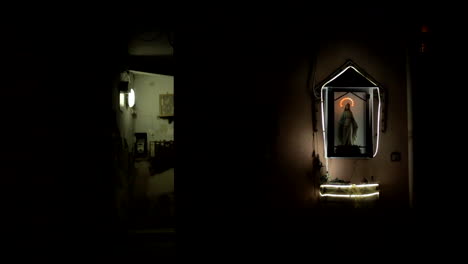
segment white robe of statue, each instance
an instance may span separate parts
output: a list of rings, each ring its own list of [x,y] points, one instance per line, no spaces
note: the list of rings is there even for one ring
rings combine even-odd
[[[340,140],[342,145],[354,145],[354,142],[356,139],[357,134],[358,126],[353,116],[353,114],[350,109],[350,105],[351,104],[347,103],[344,110],[342,115],[339,121],[338,128],[338,136]]]

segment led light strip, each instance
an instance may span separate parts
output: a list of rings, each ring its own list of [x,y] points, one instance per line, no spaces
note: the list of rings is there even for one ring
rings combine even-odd
[[[327,154],[326,137],[325,134],[326,132],[324,122],[324,116],[323,101],[324,103],[323,92],[324,86],[322,86],[321,91],[321,102],[322,126],[323,135],[324,153],[324,157],[326,158],[328,157]],[[328,166],[326,167],[327,171],[328,171]]]
[[[370,82],[376,86],[378,86],[378,85],[368,78],[358,70],[354,67],[352,66],[348,66],[350,67],[355,70],[355,71],[359,73],[364,77]]]
[[[334,188],[354,188],[352,187],[361,188],[372,187],[376,187],[380,184],[370,184],[350,185],[336,185],[324,184],[326,185],[322,185],[319,187]]]
[[[372,193],[368,194],[355,195],[337,194],[322,194],[320,191],[319,193],[321,197],[324,197],[328,196],[333,197],[350,198],[358,198],[365,197],[378,196],[379,194],[379,192]]]
[[[378,108],[377,127],[377,140],[375,154],[374,152],[373,156],[374,158],[377,154],[379,146],[380,128],[380,117],[381,101],[379,88],[377,88],[378,97],[379,101]]]

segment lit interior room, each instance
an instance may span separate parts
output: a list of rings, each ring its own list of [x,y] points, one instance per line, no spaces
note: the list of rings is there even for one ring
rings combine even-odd
[[[132,212],[129,216],[135,225],[146,225],[142,221],[146,222],[147,227],[172,225],[174,214],[174,139],[173,76],[128,70],[130,71],[122,73],[122,79],[119,83],[120,87],[117,98],[119,103],[117,113],[118,127],[121,132],[122,148],[122,161],[125,160],[125,168],[120,172],[125,174],[121,179],[125,184],[128,193],[132,198],[130,210],[137,210],[137,212]]]

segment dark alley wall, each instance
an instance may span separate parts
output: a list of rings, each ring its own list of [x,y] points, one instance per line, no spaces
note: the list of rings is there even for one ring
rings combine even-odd
[[[238,234],[254,237],[267,229],[267,240],[282,231],[307,234],[305,240],[324,248],[339,243],[335,240],[343,229],[379,230],[379,236],[388,243],[390,236],[404,243],[401,238],[409,236],[413,238],[423,233],[420,223],[436,223],[436,218],[445,217],[446,208],[432,209],[432,200],[442,205],[451,198],[432,195],[446,167],[444,163],[437,163],[447,145],[432,144],[431,117],[420,107],[415,118],[415,156],[418,155],[418,163],[415,167],[415,183],[419,191],[416,195],[419,206],[415,211],[404,210],[409,207],[406,49],[410,47],[411,61],[418,56],[420,13],[412,16],[410,10],[398,17],[391,11],[363,12],[347,16],[343,9],[339,16],[331,18],[328,14],[292,18],[286,22],[270,18],[256,19],[250,16],[233,24],[220,19],[217,27],[211,24],[189,25],[177,35],[176,53],[178,69],[175,79],[177,166],[175,172],[177,216],[181,223],[177,232],[188,234],[186,248],[190,249],[196,238],[212,230],[211,238],[226,241]],[[348,59],[352,59],[382,84],[388,94],[388,110],[387,131],[383,134],[379,152],[375,159],[354,161],[334,160],[330,162],[331,173],[348,180],[340,167],[350,170],[355,166],[356,175],[375,175],[382,186],[382,210],[368,211],[329,211],[316,208],[312,160],[314,148],[322,158],[321,123],[317,124],[318,132],[314,136],[312,122],[312,105],[308,82],[309,75],[315,71],[317,84]],[[417,107],[437,98],[432,92],[438,91],[436,83],[441,80],[433,57],[419,63],[415,69],[425,68],[419,74],[418,97],[413,98]],[[401,151],[401,162],[391,162],[389,155],[393,151]],[[442,57],[445,52],[435,47],[433,56]],[[424,173],[425,168],[439,172],[434,176]],[[444,38],[437,36],[438,44],[445,43]],[[350,248],[360,248],[363,243],[358,243]],[[417,212],[423,212],[422,217],[414,217]],[[316,69],[312,68],[316,56]],[[257,245],[253,238],[250,243]],[[444,72],[450,72],[446,66]]]
[[[409,43],[409,24],[394,20],[384,20],[373,14],[367,14],[357,19],[350,20],[350,17],[345,17],[332,24],[319,27],[319,34],[324,38],[321,42],[317,59],[316,77],[319,82],[323,80],[346,59],[351,59],[355,62],[380,83],[385,90],[386,106],[384,113],[386,128],[384,132],[380,134],[380,140],[379,149],[376,157],[369,160],[353,160],[333,159],[329,160],[329,171],[331,177],[349,180],[358,184],[364,177],[368,179],[372,176],[380,183],[381,191],[380,197],[383,207],[409,207],[408,168],[408,147],[406,61],[407,57],[407,47]],[[401,162],[392,162],[389,155],[393,152],[401,152]],[[367,25],[366,21],[374,21]],[[366,25],[364,28],[356,25]]]
[[[185,189],[194,179],[185,178],[186,173],[197,171],[203,172],[202,182],[210,182],[205,201],[211,201],[210,197],[221,197],[219,207],[225,202],[238,210],[256,208],[282,210],[312,208],[317,205],[317,179],[313,177],[312,156],[313,151],[319,154],[324,164],[320,112],[317,112],[318,130],[314,135],[312,127],[312,106],[309,79],[314,69],[317,84],[324,79],[348,59],[352,59],[382,84],[387,89],[389,102],[387,130],[382,136],[379,153],[376,158],[369,160],[330,160],[330,177],[348,180],[354,170],[353,182],[373,176],[382,184],[382,205],[387,208],[408,208],[408,178],[406,86],[406,57],[407,25],[402,22],[377,19],[376,14],[366,14],[361,18],[344,16],[325,23],[317,17],[309,21],[297,19],[282,23],[266,20],[226,27],[223,33],[215,34],[212,39],[207,32],[209,48],[189,41],[194,35],[183,35],[182,43],[188,38],[190,45],[184,44],[178,53],[184,70],[176,82],[177,105],[181,106],[176,114],[182,121],[176,126],[176,138],[183,164],[191,159],[188,166],[181,166],[177,168],[176,184],[180,180],[182,197],[193,191]],[[187,69],[198,67],[195,62],[184,61],[184,51],[198,56],[209,75],[199,76]],[[202,131],[213,131],[208,137],[190,127],[197,125],[189,117],[201,116],[205,121]],[[390,162],[390,153],[394,151],[402,152],[401,162]],[[188,98],[210,98],[205,106],[191,103]],[[207,194],[220,191],[220,196]],[[191,131],[191,135],[185,134],[184,129]],[[316,57],[316,68],[311,69]]]

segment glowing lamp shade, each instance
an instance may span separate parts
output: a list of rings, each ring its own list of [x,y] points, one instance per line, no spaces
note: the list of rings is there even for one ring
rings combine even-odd
[[[121,108],[125,107],[125,93],[120,93],[119,102],[119,104]]]
[[[135,104],[135,93],[133,89],[131,89],[130,93],[128,95],[128,101],[129,107],[133,107]]]

